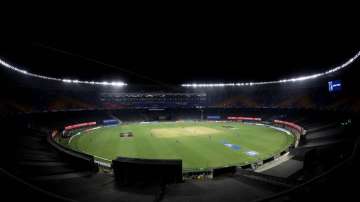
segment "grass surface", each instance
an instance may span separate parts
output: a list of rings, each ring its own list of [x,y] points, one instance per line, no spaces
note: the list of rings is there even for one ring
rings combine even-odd
[[[92,155],[110,160],[115,159],[119,156],[154,159],[183,159],[183,169],[202,169],[220,167],[234,165],[242,165],[254,162],[260,159],[266,159],[282,151],[294,142],[294,137],[283,132],[264,126],[250,125],[233,122],[171,122],[167,123],[159,123],[141,124],[137,123],[125,124],[114,127],[105,127],[88,132],[83,132],[79,135],[74,136],[64,144],[73,149]],[[120,137],[120,133],[127,133],[132,131],[133,137]],[[257,152],[257,156],[249,156],[246,152],[253,151]],[[231,148],[232,144],[241,148],[235,147]]]

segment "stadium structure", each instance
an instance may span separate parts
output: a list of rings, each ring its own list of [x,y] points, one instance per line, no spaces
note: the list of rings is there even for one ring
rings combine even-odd
[[[354,188],[349,185],[357,182],[359,156],[358,141],[358,126],[360,107],[360,97],[354,69],[359,68],[358,54],[341,64],[324,72],[274,81],[261,81],[234,83],[185,83],[176,89],[153,85],[142,85],[120,82],[72,80],[27,72],[4,58],[0,60],[1,80],[8,85],[2,89],[0,107],[1,111],[2,135],[1,148],[2,152],[1,180],[6,189],[16,191],[18,195],[54,201],[297,201],[330,198],[338,193],[344,193]]]

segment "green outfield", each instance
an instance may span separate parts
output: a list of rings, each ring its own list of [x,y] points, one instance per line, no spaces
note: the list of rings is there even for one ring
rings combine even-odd
[[[160,123],[149,123],[145,124],[137,123],[124,124],[113,127],[102,127],[87,132],[83,131],[62,143],[75,150],[92,155],[99,160],[111,160],[120,156],[153,159],[183,159],[183,169],[203,169],[228,166],[233,165],[243,165],[251,163],[261,159],[266,159],[284,150],[294,142],[294,137],[284,132],[263,126],[245,124],[234,122],[164,122]]]

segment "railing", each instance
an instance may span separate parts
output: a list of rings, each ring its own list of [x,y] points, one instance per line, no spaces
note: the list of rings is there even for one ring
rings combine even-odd
[[[237,174],[239,174],[243,176],[256,178],[258,179],[262,179],[268,182],[272,182],[272,183],[288,187],[293,187],[293,186],[298,184],[298,182],[293,180],[290,180],[285,178],[273,176],[257,172],[241,169],[237,169]]]

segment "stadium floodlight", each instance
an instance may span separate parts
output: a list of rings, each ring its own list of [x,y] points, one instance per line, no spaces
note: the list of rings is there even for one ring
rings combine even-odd
[[[328,70],[324,72],[314,74],[292,78],[273,81],[252,82],[247,82],[227,83],[198,83],[184,84],[180,85],[183,87],[190,88],[201,88],[205,87],[206,88],[213,87],[217,87],[238,86],[246,86],[263,85],[270,84],[287,83],[291,82],[291,83],[308,80],[319,78],[324,76],[338,71],[348,66],[358,59],[360,55],[360,51],[359,51],[351,58],[344,63]]]
[[[38,74],[32,73],[22,69],[16,67],[11,65],[2,59],[0,57],[0,66],[1,66],[19,73],[29,76],[47,80],[59,81],[61,82],[75,84],[83,84],[100,85],[105,86],[122,87],[127,86],[127,84],[123,82],[119,81],[115,81],[111,82],[105,81],[102,82],[88,81],[79,80],[75,79],[76,80],[61,78],[50,77]]]
[[[71,80],[67,79],[62,79],[63,82],[67,83],[71,83]]]

